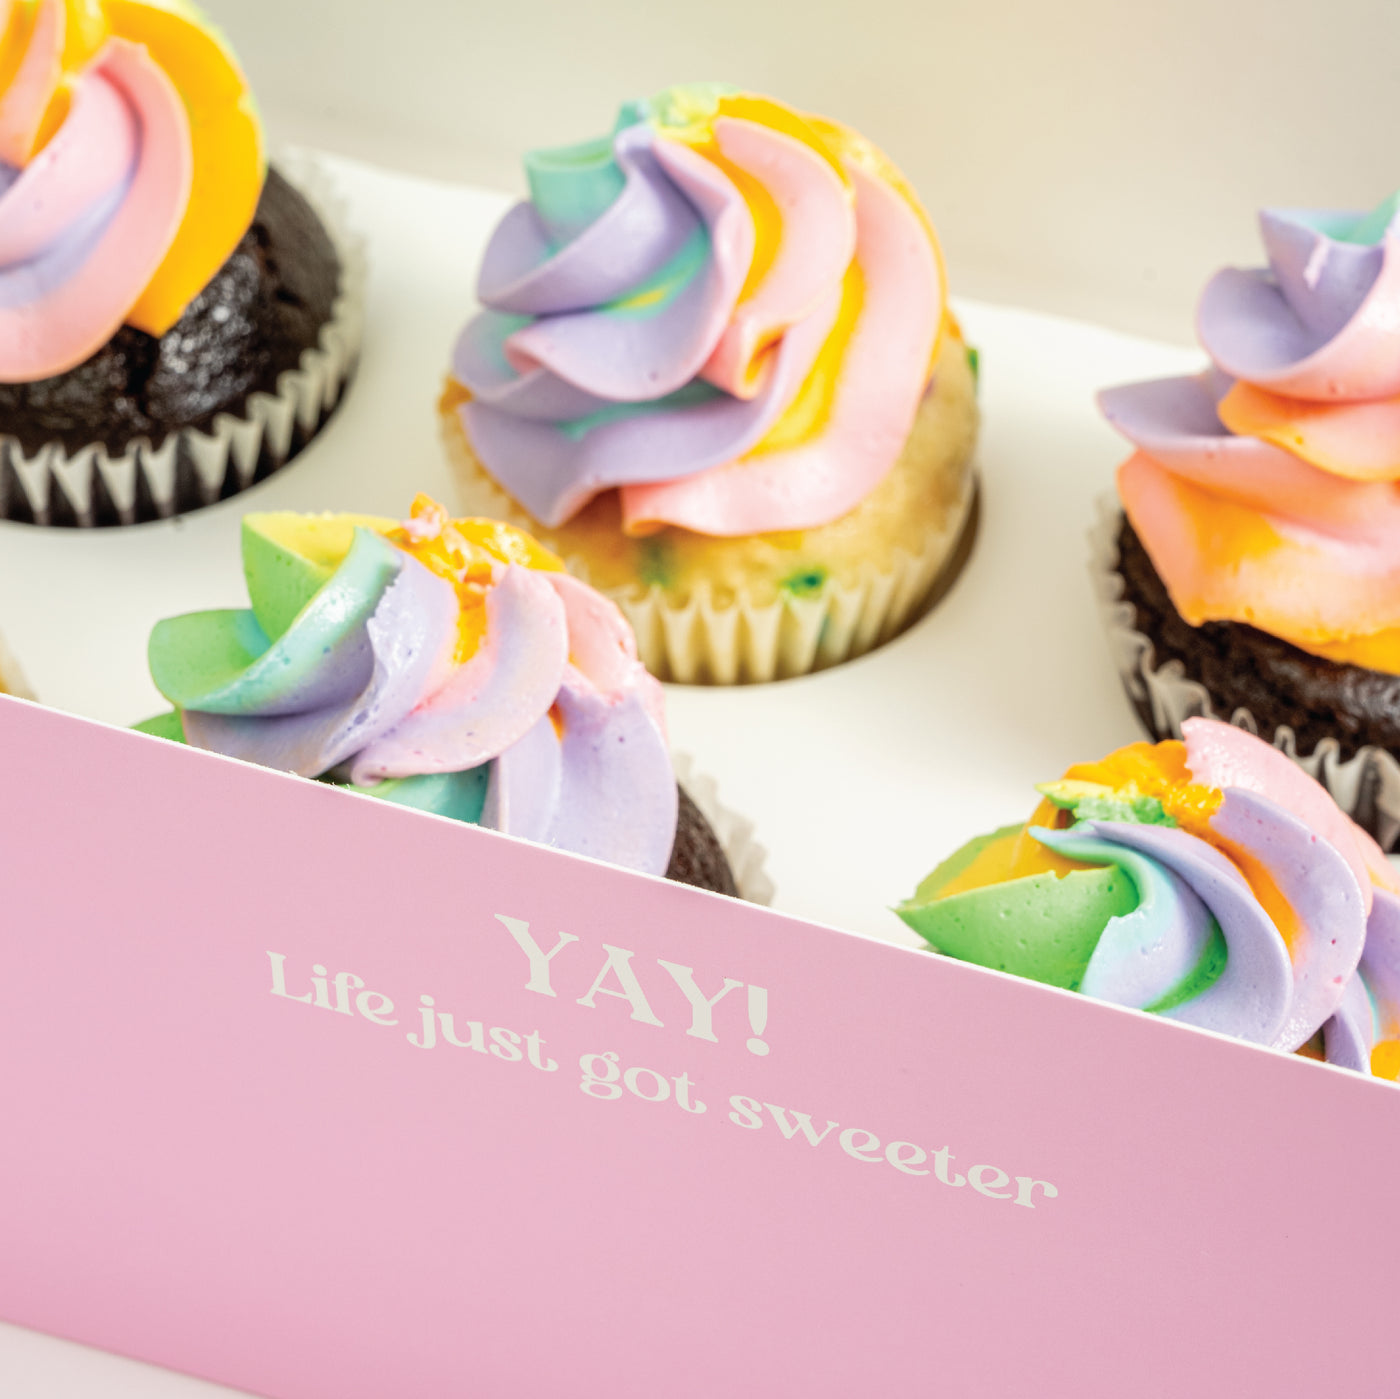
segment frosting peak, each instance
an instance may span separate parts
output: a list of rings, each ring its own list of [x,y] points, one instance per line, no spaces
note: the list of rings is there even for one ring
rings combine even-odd
[[[1118,472],[1123,506],[1184,619],[1194,625],[1217,620],[1249,623],[1324,658],[1400,674],[1400,228],[1397,195],[1370,212],[1264,211],[1260,221],[1268,268],[1221,270],[1207,286],[1198,309],[1198,332],[1214,366],[1205,376],[1122,386],[1100,396],[1104,413],[1138,450]]]
[[[839,518],[869,493],[894,463],[925,389],[947,312],[941,254],[926,216],[898,170],[867,141],[842,127],[721,84],[674,87],[653,99],[624,104],[611,137],[526,156],[530,199],[508,212],[486,250],[477,291],[485,309],[467,325],[454,352],[453,373],[468,394],[458,411],[484,467],[539,520],[557,527],[603,490],[620,490],[624,529],[641,534],[671,523],[716,536],[804,528]]]
[[[1185,743],[1134,744],[1040,789],[1045,798],[1024,827],[1012,827],[972,842],[936,869],[897,912],[938,951],[1279,1049],[1297,1050],[1321,1033],[1325,1058],[1347,1067],[1393,1079],[1400,1068],[1400,943],[1400,885],[1376,844],[1339,809],[1325,790],[1270,746],[1242,729],[1193,718],[1184,723]]]
[[[124,322],[158,337],[169,330],[229,256],[253,219],[264,172],[261,133],[244,78],[227,46],[183,0],[13,0],[0,11],[0,381],[36,381],[71,369],[107,342]]]
[[[558,561],[525,533],[493,520],[451,520],[441,506],[420,495],[405,522],[362,516],[249,515],[243,522],[244,562],[251,608],[190,614],[158,623],[148,647],[152,677],[177,712],[141,727],[210,750],[309,777],[322,777],[371,794],[657,874],[665,871],[675,836],[678,797],[667,751],[661,686],[639,665],[632,631],[614,605],[562,571]]]

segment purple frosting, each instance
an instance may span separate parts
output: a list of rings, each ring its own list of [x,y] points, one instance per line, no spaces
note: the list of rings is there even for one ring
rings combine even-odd
[[[1155,825],[1094,821],[1091,828],[1102,838],[1148,854],[1179,876],[1212,913],[1224,934],[1228,957],[1223,974],[1201,994],[1166,1012],[1170,1018],[1261,1044],[1274,1044],[1286,1017],[1293,989],[1293,974],[1287,951],[1269,917],[1234,864],[1202,840],[1178,829]]]

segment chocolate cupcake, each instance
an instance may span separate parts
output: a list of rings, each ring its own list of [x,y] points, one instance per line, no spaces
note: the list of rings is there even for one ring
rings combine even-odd
[[[0,159],[8,171],[0,201],[0,515],[32,523],[82,525],[131,523],[187,510],[234,493],[281,466],[309,441],[339,400],[357,356],[362,270],[315,178],[292,181],[265,166],[262,136],[245,80],[224,41],[191,10],[142,0],[103,0],[85,8],[39,0],[30,26],[11,24],[0,57]]]
[[[152,677],[176,710],[139,726],[147,732],[627,867],[732,895],[739,887],[720,838],[697,804],[679,788],[664,734],[664,692],[638,661],[631,631],[615,606],[576,579],[528,535],[500,521],[450,520],[442,508],[420,496],[407,522],[348,515],[250,514],[243,523],[243,556],[252,609],[188,614],[157,624],[148,650]]]
[[[1108,630],[1129,697],[1154,737],[1170,736],[1193,713],[1228,719],[1267,738],[1303,763],[1387,847],[1400,832],[1400,307],[1400,252],[1393,199],[1371,214],[1265,212],[1260,219],[1270,267],[1219,272],[1203,293],[1197,327],[1213,366],[1201,375],[1129,385],[1102,394],[1103,412],[1137,449],[1117,472],[1123,514],[1111,511],[1096,535],[1094,568]]]
[[[1335,1065],[1392,1081],[1400,1077],[1400,879],[1374,843],[1321,788],[1279,752],[1252,735],[1214,720],[1187,719],[1184,742],[1135,743],[1038,788],[1042,799],[1027,822],[975,838],[940,864],[896,913],[937,952],[1276,1049],[1323,1057]]]

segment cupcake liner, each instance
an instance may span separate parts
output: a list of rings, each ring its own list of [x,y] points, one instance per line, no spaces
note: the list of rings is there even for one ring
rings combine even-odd
[[[5,643],[4,639],[0,636],[0,692],[19,698],[33,700],[35,696],[17,662]]]
[[[325,227],[341,263],[341,283],[329,320],[321,327],[317,345],[303,352],[299,368],[281,374],[276,394],[257,391],[249,395],[241,415],[218,413],[209,432],[189,427],[169,433],[158,449],[143,437],[134,439],[115,456],[102,444],[90,444],[71,454],[59,443],[49,443],[30,457],[15,437],[0,433],[0,517],[43,525],[64,524],[93,527],[105,518],[130,524],[212,504],[280,468],[308,442],[336,406],[356,366],[361,342],[366,264],[363,242],[347,231],[343,206],[322,166],[298,154],[277,160],[278,171],[304,196]]]
[[[979,512],[977,473],[970,464],[963,477],[959,499],[947,515],[945,529],[929,537],[916,555],[899,548],[883,563],[866,562],[855,581],[829,581],[817,596],[782,595],[764,604],[740,595],[717,602],[711,585],[702,579],[680,603],[658,585],[604,586],[593,576],[587,558],[562,550],[568,571],[605,594],[621,608],[634,629],[641,661],[659,679],[683,683],[737,684],[791,678],[851,660],[887,642],[934,605],[959,574],[971,550]],[[510,521],[550,542],[548,534],[476,462],[452,412],[439,415],[443,439],[466,512]]]
[[[1135,609],[1123,599],[1124,583],[1118,571],[1118,536],[1123,512],[1115,496],[1105,496],[1097,502],[1097,520],[1090,533],[1091,575],[1106,636],[1127,695],[1143,716],[1151,715],[1151,728],[1180,737],[1183,720],[1198,716],[1225,720],[1267,739],[1323,785],[1340,807],[1377,839],[1384,849],[1392,849],[1400,835],[1400,763],[1387,749],[1365,746],[1344,761],[1338,740],[1326,738],[1308,754],[1300,754],[1293,729],[1278,725],[1271,734],[1263,732],[1253,713],[1241,706],[1228,715],[1217,711],[1205,686],[1187,675],[1179,659],[1156,665],[1152,640],[1135,628]]]
[[[755,840],[753,823],[727,808],[720,800],[717,784],[712,778],[696,770],[693,759],[685,753],[672,753],[672,762],[677,780],[712,827],[727,858],[741,899],[765,906],[770,905],[775,893],[775,886],[766,871],[766,849]]]
[[[677,682],[726,684],[765,682],[799,676],[856,658],[894,638],[938,599],[940,576],[948,585],[959,570],[975,525],[977,490],[972,476],[950,518],[950,530],[935,537],[916,555],[897,549],[883,566],[867,562],[854,582],[830,581],[816,597],[783,595],[763,605],[743,596],[717,603],[709,583],[702,580],[681,604],[656,585],[609,591],[635,629],[641,661],[661,679]],[[565,557],[569,569],[587,580],[587,560]]]

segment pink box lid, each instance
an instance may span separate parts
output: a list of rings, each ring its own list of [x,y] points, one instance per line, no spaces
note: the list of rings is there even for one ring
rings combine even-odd
[[[383,1395],[642,1396],[1075,1393],[1079,1398],[1390,1391],[1395,1162],[1400,1158],[1400,1098],[1391,1087],[1045,988],[10,700],[0,700],[0,735],[10,796],[0,821],[7,896],[0,945],[0,1317],[282,1399],[382,1399]]]

